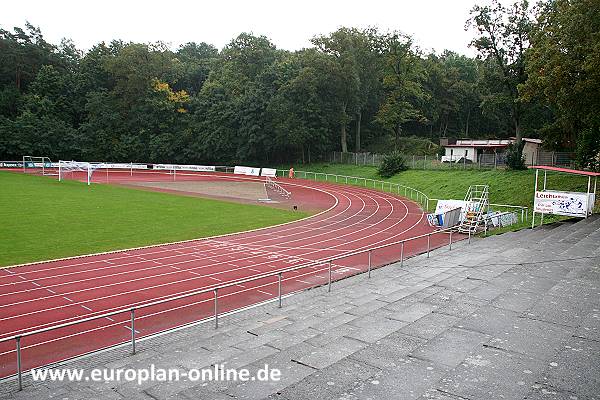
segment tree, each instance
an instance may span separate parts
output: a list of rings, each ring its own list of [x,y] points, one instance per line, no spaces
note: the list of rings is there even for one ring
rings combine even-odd
[[[395,32],[386,37],[384,57],[385,63],[383,83],[387,93],[377,113],[377,121],[384,127],[394,133],[396,149],[402,130],[402,125],[409,121],[423,120],[424,118],[419,104],[426,98],[421,83],[423,77],[421,60],[412,48],[412,40],[408,37]]]
[[[598,168],[600,149],[600,74],[600,4],[593,0],[554,0],[540,5],[539,14],[532,35],[532,46],[528,53],[526,68],[528,79],[521,87],[524,100],[541,99],[546,106],[552,109],[556,117],[554,121],[547,124],[543,132],[546,142],[555,147],[573,148],[577,144],[579,166]]]
[[[532,18],[527,0],[520,0],[506,9],[499,0],[492,0],[491,5],[482,6],[476,5],[471,10],[471,16],[466,25],[475,29],[478,35],[471,43],[478,51],[482,58],[492,60],[498,69],[498,75],[504,91],[494,94],[500,99],[508,101],[510,108],[510,114],[515,136],[519,145],[522,138],[522,105],[519,97],[518,86],[526,81],[527,75],[525,69],[525,53],[529,46],[529,36],[532,26]]]
[[[322,52],[334,58],[338,64],[336,69],[340,71],[344,79],[337,89],[341,95],[340,112],[342,116],[340,123],[340,139],[342,152],[347,152],[347,124],[354,118],[356,122],[355,137],[355,147],[357,152],[361,150],[361,130],[363,110],[371,98],[379,90],[380,86],[382,51],[382,37],[375,28],[361,30],[343,27],[327,36],[318,36],[312,39],[312,43]]]

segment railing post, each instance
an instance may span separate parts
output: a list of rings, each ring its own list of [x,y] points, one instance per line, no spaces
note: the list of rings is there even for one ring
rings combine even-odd
[[[471,244],[471,227],[469,224],[468,229],[468,244]]]
[[[278,308],[282,308],[282,273],[279,273],[278,276]]]
[[[401,267],[403,266],[404,254],[404,246],[405,242],[403,240],[401,243],[401,252],[400,257]]]
[[[372,250],[369,250],[368,253],[368,278],[372,278],[371,277],[372,260]]]
[[[452,250],[452,236],[453,232],[454,231],[450,230],[449,243],[449,250]]]
[[[132,350],[132,354],[135,354],[136,352],[135,330],[135,308],[131,308],[130,314],[131,322],[131,338]]]
[[[16,342],[17,364],[17,370],[18,386],[18,390],[21,391],[22,389],[22,374],[21,353],[21,337],[19,336],[17,337],[16,338]]]
[[[329,261],[328,266],[328,292],[331,292],[331,288],[332,274],[332,263],[333,262]]]
[[[430,254],[430,240],[431,234],[428,234],[427,239],[427,258],[429,258]]]
[[[214,289],[214,311],[215,329],[219,328],[218,327],[218,289]]]

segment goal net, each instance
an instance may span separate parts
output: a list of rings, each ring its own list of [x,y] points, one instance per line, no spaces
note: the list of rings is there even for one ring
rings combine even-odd
[[[57,175],[56,171],[52,167],[52,162],[49,157],[39,156],[23,156],[23,173],[33,173],[45,175]]]
[[[99,163],[82,162],[78,161],[66,161],[60,160],[58,164],[58,171],[59,181],[66,179],[72,179],[85,180],[89,186],[91,184],[92,176],[94,171],[103,165]]]

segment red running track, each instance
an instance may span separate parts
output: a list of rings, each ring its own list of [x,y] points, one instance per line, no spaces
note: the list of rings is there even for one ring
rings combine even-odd
[[[279,178],[278,182],[293,194],[293,203],[302,208],[324,210],[311,218],[269,228],[218,237],[27,265],[0,270],[0,339],[34,330],[137,305],[303,264],[310,261],[325,261],[329,258],[350,252],[397,241],[433,231],[418,205],[404,198],[388,193],[352,186]],[[122,314],[21,338],[23,370],[80,355],[131,340],[130,313]],[[208,293],[136,311],[135,331],[138,338],[210,317],[213,312],[213,294]],[[219,312],[223,313],[277,297],[277,277],[269,277],[219,290]],[[282,291],[286,294],[323,284],[328,280],[327,266],[323,264],[283,274]],[[337,280],[366,270],[369,256],[365,253],[336,261],[333,266],[333,279]],[[16,373],[15,340],[0,343],[0,378]],[[110,182],[161,181],[173,179],[167,174],[140,172],[113,172]],[[372,252],[372,267],[384,265],[399,259],[401,245],[394,245]],[[255,180],[259,179],[220,174],[181,173],[176,180]],[[427,237],[405,243],[405,257],[423,252],[427,246]],[[431,249],[448,244],[448,235],[439,234],[431,236]],[[96,173],[97,179],[102,180],[103,174]]]

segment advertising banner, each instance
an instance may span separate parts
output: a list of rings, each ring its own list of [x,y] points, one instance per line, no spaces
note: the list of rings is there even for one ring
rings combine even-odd
[[[234,169],[234,174],[246,175],[253,176],[259,176],[261,168],[250,167],[240,166],[235,166]]]
[[[588,199],[588,194],[579,192],[566,192],[547,190],[545,191],[538,191],[535,193],[534,206],[534,211],[537,213],[552,214],[565,216],[582,217],[586,217],[589,207],[588,203],[590,199]],[[590,195],[592,200],[594,196]]]
[[[276,177],[276,173],[277,171],[276,169],[268,168],[262,168],[261,175],[261,176],[266,177]]]
[[[0,168],[21,168],[23,167],[23,163],[22,162],[12,161],[4,161],[0,162]]]
[[[217,169],[213,166],[191,165],[162,164],[155,164],[153,169],[158,170],[178,170],[185,171],[206,172],[213,172]]]

